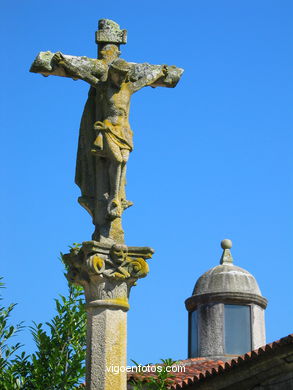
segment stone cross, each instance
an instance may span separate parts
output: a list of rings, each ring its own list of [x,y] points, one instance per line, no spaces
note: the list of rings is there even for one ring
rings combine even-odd
[[[84,242],[81,247],[74,248],[64,258],[69,267],[68,278],[71,282],[84,286],[88,316],[87,334],[86,385],[88,390],[126,390],[126,374],[121,372],[117,375],[108,368],[115,366],[126,367],[126,313],[129,308],[128,299],[131,288],[139,278],[145,277],[149,271],[146,259],[152,258],[153,250],[147,247],[129,247],[125,245],[121,219],[123,211],[134,204],[126,198],[125,188],[126,182],[126,165],[133,146],[133,135],[129,122],[130,99],[132,94],[147,86],[175,87],[184,71],[176,66],[141,64],[128,62],[120,58],[120,44],[125,44],[127,39],[127,30],[121,30],[118,24],[108,19],[100,19],[95,41],[98,45],[98,59],[67,55],[60,53],[40,52],[29,71],[47,76],[54,75],[83,80],[91,85],[81,121],[80,128],[75,181],[82,191],[78,202],[90,213],[95,229],[91,241]]]
[[[55,75],[84,80],[91,85],[88,98],[81,121],[75,180],[82,194],[78,202],[92,215],[95,231],[92,238],[100,242],[124,243],[124,235],[121,223],[121,217],[124,210],[134,204],[126,199],[125,189],[126,179],[126,166],[130,153],[133,149],[132,132],[129,123],[129,109],[131,95],[146,86],[157,87],[175,87],[182,74],[183,70],[174,66],[142,64],[131,63],[119,58],[120,53],[119,46],[126,43],[126,30],[120,30],[119,26],[113,21],[102,19],[99,23],[99,28],[96,34],[96,41],[98,45],[98,59],[65,55],[61,53],[41,52],[32,65],[31,72],[41,73],[46,76]]]

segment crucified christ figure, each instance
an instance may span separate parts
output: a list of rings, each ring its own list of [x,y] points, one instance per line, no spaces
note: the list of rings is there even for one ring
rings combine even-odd
[[[158,87],[156,86],[175,87],[182,74],[183,70],[174,66],[142,64],[131,63],[119,58],[120,54],[120,44],[126,43],[126,30],[121,30],[115,22],[103,18],[99,23],[99,28],[96,34],[96,41],[98,45],[98,59],[65,55],[61,53],[41,52],[33,64],[31,71],[41,73],[46,76],[51,74],[84,80],[91,85],[88,98],[81,121],[76,170],[76,182],[81,190],[80,204],[92,215],[94,224],[96,228],[92,238],[98,241],[105,241],[124,242],[121,218],[123,211],[133,204],[126,199],[125,191],[126,179],[126,166],[130,153],[133,148],[133,134],[129,124],[129,115],[130,99],[133,94],[145,86]]]

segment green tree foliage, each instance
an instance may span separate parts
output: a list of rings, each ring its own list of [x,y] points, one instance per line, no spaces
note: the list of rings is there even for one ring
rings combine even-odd
[[[174,376],[170,370],[171,366],[177,362],[171,359],[161,359],[162,364],[155,365],[149,364],[146,366],[152,366],[155,370],[155,376],[149,376],[145,374],[144,378],[136,377],[132,382],[132,390],[167,390],[169,385],[172,383],[172,379]],[[144,372],[144,370],[140,369],[142,367],[138,363],[132,360],[134,364],[135,364],[137,368],[137,372]]]
[[[17,326],[9,325],[9,317],[15,305],[8,306],[8,308],[0,307],[0,344],[1,348],[0,369],[0,390],[12,390],[16,389],[27,390],[38,390],[42,389],[51,390],[71,390],[78,387],[84,380],[85,372],[86,319],[86,316],[82,299],[82,292],[79,287],[69,286],[68,297],[62,296],[55,300],[56,308],[56,314],[52,320],[44,325],[35,323],[30,329],[36,345],[36,352],[29,356],[24,352],[17,354],[18,350],[22,346],[18,343],[9,347],[13,335],[20,331],[23,325],[19,323]]]
[[[80,387],[80,383],[84,383],[85,369],[86,323],[86,315],[84,307],[82,288],[68,284],[68,295],[55,298],[56,314],[51,321],[44,324],[33,323],[30,330],[36,346],[36,351],[30,355],[20,351],[21,343],[13,343],[13,337],[23,329],[23,323],[12,325],[9,318],[16,304],[11,304],[7,307],[0,305],[0,390],[72,390]],[[162,365],[156,366],[156,377],[150,377],[148,381],[137,379],[132,383],[134,390],[165,390],[173,375],[166,369],[176,363],[171,359],[162,360]],[[4,286],[0,277],[0,292]],[[0,293],[0,303],[3,299]],[[79,245],[74,243],[74,247]]]
[[[16,304],[11,304],[7,307],[0,305],[0,390],[13,389],[18,389],[20,384],[18,378],[13,376],[13,367],[16,363],[15,362],[14,356],[17,350],[21,347],[20,343],[12,344],[11,345],[10,341],[14,335],[20,331],[23,327],[22,323],[18,324],[14,326],[10,324],[10,316]],[[0,288],[3,289],[4,285],[0,277]],[[0,294],[0,301],[4,300]]]

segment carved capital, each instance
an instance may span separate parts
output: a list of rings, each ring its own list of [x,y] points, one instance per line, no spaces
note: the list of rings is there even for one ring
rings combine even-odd
[[[149,269],[146,259],[151,258],[154,252],[151,248],[145,247],[128,247],[125,245],[111,245],[93,241],[83,242],[82,247],[71,249],[70,253],[63,255],[63,258],[68,267],[67,279],[71,282],[83,286],[85,293],[88,306],[102,305],[120,306],[128,309],[128,298],[131,287],[136,284],[137,279],[145,277],[148,273]]]

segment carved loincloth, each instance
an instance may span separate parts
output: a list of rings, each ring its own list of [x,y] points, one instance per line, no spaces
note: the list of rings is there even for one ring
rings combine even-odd
[[[105,136],[108,142],[109,143],[113,142],[115,144],[121,149],[126,149],[132,151],[133,147],[133,143],[132,139],[133,133],[130,127],[125,127],[120,124],[114,125],[107,119],[102,122],[100,121],[95,122],[94,127],[95,130],[98,131],[96,138],[94,142],[94,146],[100,150],[103,150],[104,145],[103,144]]]

